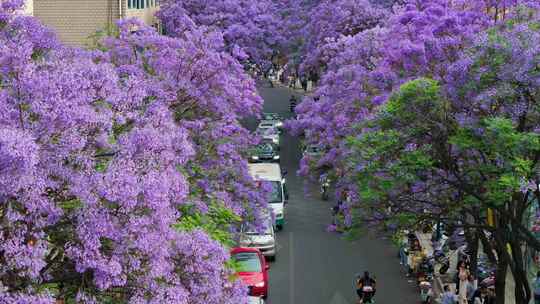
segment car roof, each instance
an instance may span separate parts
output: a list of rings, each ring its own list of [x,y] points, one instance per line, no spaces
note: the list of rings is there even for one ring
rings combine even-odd
[[[279,164],[271,163],[257,163],[255,164],[248,164],[249,170],[252,177],[257,180],[278,181],[282,181],[281,173],[281,169]]]
[[[231,250],[231,254],[244,253],[244,252],[249,253],[260,253],[260,252],[257,248],[241,247],[236,247]]]
[[[277,149],[277,145],[276,145],[269,141],[265,141],[267,142],[261,142],[255,146],[258,148],[261,148],[269,146],[271,146],[272,149]]]

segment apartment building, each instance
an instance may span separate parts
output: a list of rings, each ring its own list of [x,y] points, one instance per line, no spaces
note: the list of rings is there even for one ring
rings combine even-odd
[[[149,25],[157,26],[157,21],[154,15],[158,8],[158,0],[33,0],[33,15],[39,19],[46,25],[56,30],[61,40],[68,45],[83,45],[88,42],[88,38],[100,30],[110,28],[119,19],[133,17],[139,18]]]

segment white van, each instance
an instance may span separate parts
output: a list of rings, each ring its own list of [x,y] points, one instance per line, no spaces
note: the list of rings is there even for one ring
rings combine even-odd
[[[272,189],[269,203],[275,217],[275,224],[277,228],[281,230],[284,224],[285,212],[284,206],[288,198],[288,194],[285,185],[285,179],[282,177],[280,165],[275,163],[254,163],[248,165],[251,176],[257,181],[266,181],[271,183]]]

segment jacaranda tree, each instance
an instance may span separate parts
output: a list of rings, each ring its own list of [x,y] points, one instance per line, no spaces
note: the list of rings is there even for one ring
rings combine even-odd
[[[242,218],[257,223],[265,209],[265,192],[258,188],[249,177],[243,152],[252,140],[238,122],[239,117],[258,113],[262,103],[250,78],[245,75],[240,64],[224,51],[221,35],[192,30],[179,39],[160,36],[152,29],[131,20],[120,22],[117,35],[99,41],[97,49],[88,51],[63,47],[49,31],[32,18],[13,14],[22,1],[3,1],[0,11],[0,134],[0,262],[0,303],[53,303],[58,300],[86,303],[244,303],[246,291],[232,276],[226,244]]]

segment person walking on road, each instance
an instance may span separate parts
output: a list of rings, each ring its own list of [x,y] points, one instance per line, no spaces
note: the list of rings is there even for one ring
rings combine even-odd
[[[465,261],[460,261],[458,265],[458,271],[457,276],[459,281],[458,282],[458,290],[459,304],[466,304],[468,303],[467,298],[467,292],[468,278],[470,274],[468,269],[467,269]]]
[[[471,275],[469,275],[467,285],[467,299],[469,304],[472,304],[473,302],[473,297],[476,290],[475,281],[474,277]]]

